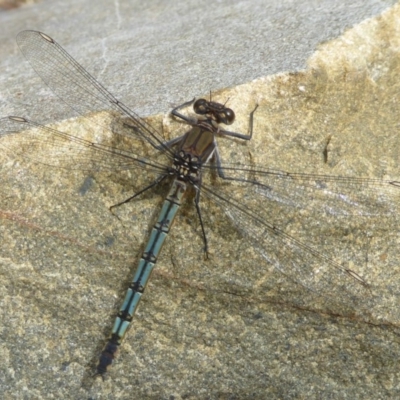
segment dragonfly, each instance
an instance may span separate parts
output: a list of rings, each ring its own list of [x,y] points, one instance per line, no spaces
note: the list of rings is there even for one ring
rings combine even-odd
[[[386,200],[400,197],[400,181],[294,172],[279,170],[260,165],[223,161],[217,143],[218,138],[249,141],[253,138],[254,115],[257,109],[257,104],[249,115],[249,129],[247,134],[226,130],[221,126],[234,124],[235,112],[224,104],[202,98],[194,99],[174,108],[170,114],[189,127],[186,133],[167,142],[157,128],[142,118],[115,97],[88,72],[51,37],[41,32],[29,30],[18,33],[17,42],[23,54],[48,87],[72,109],[88,119],[95,129],[106,129],[111,139],[107,141],[97,137],[91,140],[38,123],[21,116],[10,116],[0,119],[0,140],[16,135],[25,144],[39,146],[48,150],[34,154],[33,161],[57,167],[66,162],[73,168],[94,173],[106,171],[118,174],[125,170],[143,175],[147,183],[131,196],[110,208],[122,206],[166,181],[171,181],[169,189],[117,316],[109,338],[99,358],[95,374],[104,378],[114,360],[132,321],[166,238],[187,192],[194,192],[194,205],[200,226],[205,255],[208,251],[207,228],[204,222],[202,206],[204,199],[213,203],[232,224],[248,245],[258,253],[265,269],[272,265],[287,277],[303,286],[307,290],[333,298],[339,297],[344,302],[352,302],[356,299],[366,307],[370,294],[370,283],[353,269],[327,252],[320,250],[311,243],[299,239],[279,225],[283,214],[292,215],[294,210],[307,212],[318,206],[320,214],[357,219],[393,215],[393,210],[386,204]],[[182,110],[193,105],[194,116],[186,116]],[[211,175],[215,179],[206,181],[206,175]]]

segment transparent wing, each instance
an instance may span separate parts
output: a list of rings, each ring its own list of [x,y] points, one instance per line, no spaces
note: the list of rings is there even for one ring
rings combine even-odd
[[[267,264],[272,265],[291,280],[322,296],[364,309],[371,304],[373,297],[369,283],[350,266],[350,260],[346,241],[350,241],[350,247],[359,245],[356,235],[362,235],[361,228],[365,220],[374,220],[377,230],[383,225],[398,226],[398,204],[400,204],[400,186],[398,182],[333,176],[291,173],[262,168],[241,166],[237,169],[224,166],[224,171],[231,180],[219,180],[216,186],[201,185],[201,195],[210,199],[228,216],[248,244],[258,252]],[[345,238],[343,232],[347,229],[351,233]],[[259,270],[267,267],[255,266]],[[311,237],[307,236],[309,232],[313,232]],[[345,253],[347,259],[341,259]]]
[[[222,168],[227,179],[227,184],[232,181],[240,186],[241,181],[245,186],[249,196],[256,196],[265,201],[303,210],[313,210],[318,209],[320,213],[341,216],[349,215],[368,216],[388,215],[394,212],[395,203],[392,199],[399,199],[400,191],[400,182],[396,181],[317,174],[295,173],[267,168],[256,165],[252,166],[235,164],[224,164]],[[213,166],[205,166],[205,168],[216,168]]]
[[[55,94],[74,110],[84,116],[89,113],[96,111],[111,110],[125,116],[129,120],[130,130],[116,131],[115,133],[144,139],[154,147],[162,147],[164,141],[157,131],[150,125],[118,100],[110,93],[57,43],[51,38],[45,34],[37,31],[26,30],[19,33],[16,39],[21,51],[36,72]],[[109,124],[106,121],[98,122],[94,116],[92,122]],[[110,119],[114,117],[110,113]]]
[[[309,290],[330,299],[333,303],[338,300],[358,307],[363,300],[365,304],[371,294],[368,288],[368,283],[359,275],[333,259],[330,255],[316,250],[313,246],[299,240],[272,223],[258,215],[252,210],[245,210],[244,205],[229,197],[230,193],[217,192],[202,186],[202,195],[211,199],[229,217],[243,237],[247,244],[258,252],[264,260],[265,265],[254,265],[254,271],[249,272],[249,281],[254,281],[255,270],[259,272],[259,277],[263,276],[262,269],[268,270],[268,265],[272,265],[289,279],[300,284]]]
[[[116,171],[141,169],[158,175],[166,173],[166,166],[156,160],[152,160],[134,153],[132,148],[126,150],[98,142],[83,139],[31,121],[21,117],[5,117],[0,120],[0,142],[14,158],[27,158],[40,163],[57,167],[87,171]],[[17,144],[5,139],[16,134]]]

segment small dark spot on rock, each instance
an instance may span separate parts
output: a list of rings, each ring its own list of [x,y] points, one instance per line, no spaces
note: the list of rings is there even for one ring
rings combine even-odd
[[[90,177],[86,177],[83,183],[79,189],[79,194],[83,196],[86,194],[93,185],[94,182],[93,178],[89,176]]]

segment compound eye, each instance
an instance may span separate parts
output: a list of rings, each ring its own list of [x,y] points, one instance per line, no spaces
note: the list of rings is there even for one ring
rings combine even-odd
[[[227,125],[229,125],[233,123],[235,119],[235,115],[234,111],[228,108],[225,108],[223,112],[222,110],[218,115],[217,120],[218,123],[223,123]]]
[[[208,102],[204,99],[199,99],[197,100],[196,100],[193,106],[195,113],[203,115],[207,113],[208,111],[208,105],[207,107]]]

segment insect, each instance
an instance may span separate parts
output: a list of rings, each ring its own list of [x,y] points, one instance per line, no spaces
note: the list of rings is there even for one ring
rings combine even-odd
[[[296,239],[294,235],[279,226],[269,204],[276,204],[283,209],[291,204],[295,208],[307,210],[318,205],[323,213],[337,214],[354,218],[391,213],[385,206],[385,198],[398,196],[400,185],[399,181],[300,173],[275,170],[264,166],[241,164],[234,161],[229,164],[224,163],[219,153],[216,139],[220,137],[248,140],[252,138],[255,107],[250,115],[248,135],[227,130],[221,126],[233,124],[235,112],[221,103],[204,99],[192,100],[173,109],[171,114],[191,127],[184,135],[166,142],[156,129],[118,100],[98,82],[58,44],[46,34],[35,31],[22,31],[16,38],[22,52],[45,83],[70,107],[84,116],[94,111],[111,110],[106,120],[94,120],[94,124],[106,126],[117,139],[143,143],[151,150],[150,154],[128,150],[116,140],[111,144],[88,140],[38,124],[23,117],[10,116],[0,120],[0,138],[14,134],[22,136],[25,144],[38,143],[48,147],[50,153],[36,154],[36,161],[56,164],[64,159],[71,160],[75,168],[96,173],[103,170],[119,171],[128,169],[145,176],[148,183],[129,198],[112,207],[119,206],[133,200],[143,193],[167,180],[171,181],[170,187],[116,319],[109,339],[101,355],[97,368],[97,374],[103,377],[112,363],[132,320],[164,242],[186,192],[191,189],[194,193],[194,201],[206,253],[208,249],[207,230],[203,220],[202,199],[207,198],[226,215],[250,246],[260,254],[266,266],[272,264],[280,271],[308,289],[332,297],[341,296],[344,302],[352,298],[366,299],[369,286],[366,280],[354,270],[309,243]],[[204,172],[214,174],[217,182],[213,185],[203,181]],[[187,117],[180,110],[192,104],[196,117]],[[57,154],[52,162],[52,154]]]

